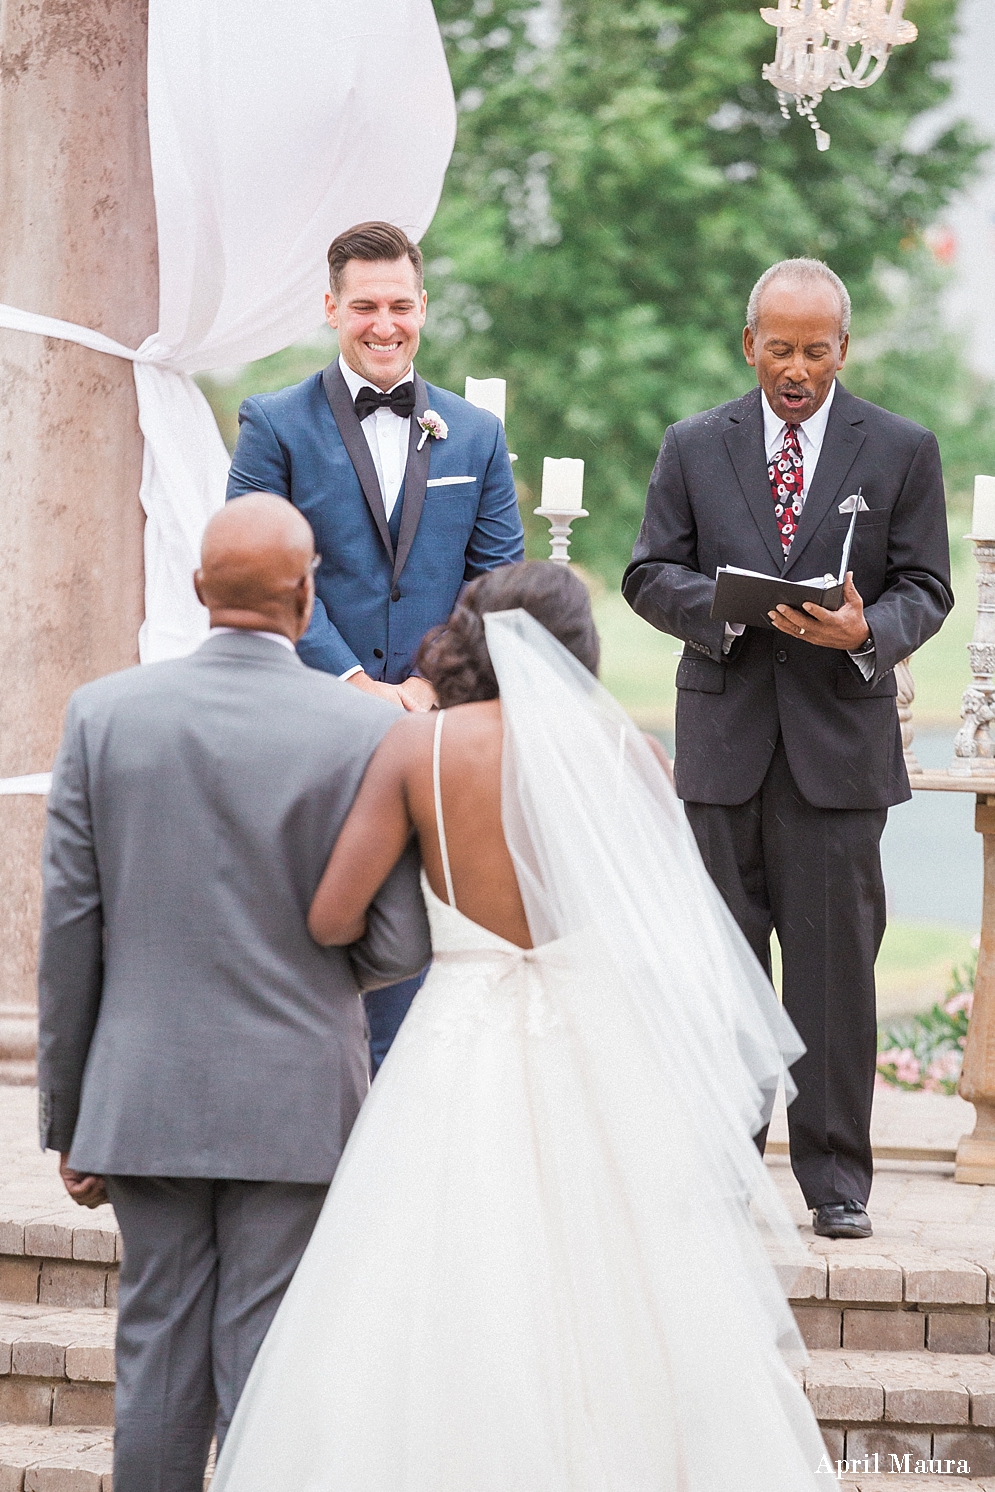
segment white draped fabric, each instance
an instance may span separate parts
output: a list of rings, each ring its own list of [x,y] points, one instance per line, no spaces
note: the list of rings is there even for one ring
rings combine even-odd
[[[294,0],[150,0],[148,64],[149,135],[157,222],[159,269],[159,329],[135,350],[90,330],[18,308],[0,305],[0,326],[63,338],[133,361],[145,452],[140,496],[145,513],[146,616],[139,638],[143,662],[185,654],[206,634],[207,621],[190,585],[204,524],[223,501],[228,457],[209,407],[190,374],[265,357],[309,333],[321,320],[327,243],[344,228],[372,217],[390,220],[420,239],[435,211],[455,134],[455,109],[448,69],[430,0]]]

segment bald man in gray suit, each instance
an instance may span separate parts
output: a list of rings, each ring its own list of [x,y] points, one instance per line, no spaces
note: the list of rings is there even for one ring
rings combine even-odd
[[[348,949],[320,948],[305,929],[309,904],[372,753],[400,711],[300,662],[293,648],[311,618],[315,556],[311,528],[299,512],[280,498],[257,493],[233,501],[208,525],[196,585],[211,614],[212,634],[191,657],[119,673],[86,685],[72,696],[48,805],[40,977],[39,1087],[42,1146],[59,1150],[66,1187],[85,1206],[111,1199],[122,1233],[114,1492],[200,1492],[212,1435],[222,1440],[255,1355],[310,1236],[369,1081],[362,993],[418,973],[431,954],[414,853],[393,872],[374,904],[363,941]]]

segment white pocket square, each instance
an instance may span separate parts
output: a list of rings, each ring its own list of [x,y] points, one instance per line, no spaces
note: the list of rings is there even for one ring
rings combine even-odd
[[[854,494],[849,496],[839,505],[838,510],[842,514],[853,513],[855,506],[858,511],[869,511],[868,506],[862,495]]]
[[[435,487],[475,482],[477,480],[475,476],[469,475],[452,475],[427,480],[426,487]]]

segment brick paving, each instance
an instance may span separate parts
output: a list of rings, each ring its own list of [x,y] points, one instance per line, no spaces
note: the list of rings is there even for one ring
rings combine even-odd
[[[995,1187],[955,1185],[951,1166],[909,1162],[879,1162],[869,1208],[874,1226],[874,1238],[842,1242],[814,1238],[810,1219],[786,1158],[774,1157],[767,1161],[785,1200],[812,1252],[829,1258],[868,1255],[887,1260],[917,1252],[925,1269],[933,1252],[985,1269],[995,1265]],[[109,1205],[88,1212],[71,1202],[58,1179],[55,1154],[43,1155],[37,1146],[36,1094],[31,1088],[0,1087],[0,1253],[22,1252],[5,1246],[4,1224],[34,1228],[39,1243],[41,1226],[49,1226],[55,1257],[95,1260],[114,1259],[105,1235],[117,1233]],[[889,1143],[950,1143],[973,1122],[973,1109],[959,1100],[927,1094],[877,1094],[875,1104],[882,1108]],[[904,1110],[897,1100],[912,1100]],[[882,1278],[877,1288],[888,1288]]]
[[[876,1233],[867,1241],[817,1240],[786,1158],[774,1157],[767,1164],[808,1248],[809,1260],[792,1294],[812,1356],[803,1381],[823,1426],[830,1457],[873,1467],[876,1453],[883,1469],[892,1454],[911,1455],[910,1473],[847,1472],[844,1481],[850,1492],[934,1492],[948,1484],[968,1492],[995,1492],[995,1231],[995,1188],[955,1185],[950,1164],[879,1162],[869,1209]],[[53,1154],[42,1155],[36,1141],[34,1091],[0,1087],[0,1394],[17,1411],[0,1418],[41,1421],[0,1426],[0,1492],[111,1492],[110,1443],[106,1427],[113,1379],[112,1337],[119,1239],[111,1208],[81,1210],[64,1194]],[[967,1124],[959,1099],[934,1102],[887,1108],[887,1142],[951,1148]],[[974,1478],[911,1475],[916,1460],[967,1459]]]
[[[64,1492],[112,1492],[112,1437],[108,1430],[78,1429],[51,1430],[29,1425],[3,1425],[0,1440],[0,1492]]]
[[[933,1256],[964,1261],[963,1276],[972,1276],[976,1282],[971,1288],[980,1292],[981,1273],[995,1268],[995,1188],[954,1183],[952,1165],[884,1161],[877,1164],[868,1210],[875,1233],[867,1240],[827,1240],[814,1237],[810,1216],[786,1158],[774,1157],[767,1162],[788,1207],[813,1255],[824,1256],[832,1267],[860,1269],[859,1259],[898,1260],[919,1271],[919,1291],[931,1288],[927,1283]],[[896,1273],[889,1274],[887,1263],[863,1266],[868,1270],[866,1288],[871,1288],[872,1275],[880,1271],[872,1286],[879,1294],[851,1298],[874,1299],[900,1298]],[[950,1273],[944,1261],[944,1275]]]

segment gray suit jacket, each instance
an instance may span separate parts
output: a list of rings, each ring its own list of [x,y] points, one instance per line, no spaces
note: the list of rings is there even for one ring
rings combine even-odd
[[[934,434],[837,386],[822,449],[787,563],[783,557],[767,470],[760,390],[669,427],[649,487],[645,515],[622,590],[636,613],[686,644],[677,672],[675,776],[678,794],[686,800],[727,805],[743,804],[760,788],[781,735],[794,779],[809,803],[824,808],[881,809],[911,797],[903,756],[893,667],[936,633],[952,605],[946,514],[939,451]],[[837,571],[850,518],[839,506],[859,490],[868,506],[859,512],[850,564],[876,650],[874,676],[868,683],[846,652],[814,646],[770,628],[749,627],[725,655],[723,623],[710,618],[717,566],[730,565],[797,580]]]
[[[71,698],[48,806],[40,967],[39,1078],[42,1146],[71,1151],[72,1165],[91,1173],[328,1183],[368,1086],[365,1021],[360,992],[414,975],[430,958],[429,932],[412,849],[375,899],[365,940],[349,950],[318,947],[305,929],[308,906],[371,755],[396,718],[396,710],[306,666],[275,641],[238,633],[211,637],[189,658],[129,670],[83,686]]]

